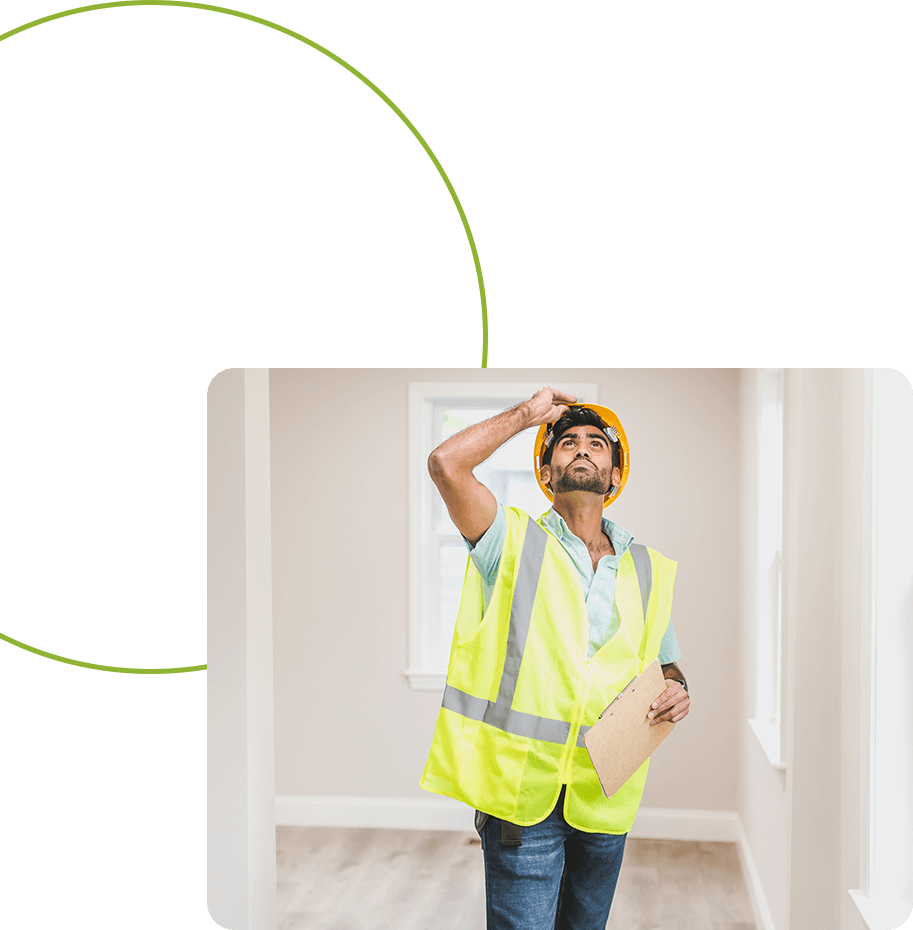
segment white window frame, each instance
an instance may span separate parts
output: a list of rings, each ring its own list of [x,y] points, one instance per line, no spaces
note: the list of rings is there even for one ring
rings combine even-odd
[[[862,732],[860,750],[861,831],[860,888],[848,891],[869,930],[893,930],[910,917],[913,906],[913,839],[898,826],[898,812],[905,807],[909,819],[909,760],[913,754],[913,733],[897,719],[897,710],[909,707],[908,670],[901,666],[911,635],[905,624],[904,605],[910,583],[909,496],[908,471],[913,423],[901,421],[910,404],[900,400],[894,387],[886,384],[883,371],[864,371],[863,398],[864,404],[863,473],[865,532],[862,542],[866,565],[862,620],[862,645],[860,661]]]
[[[541,389],[543,383],[521,382],[491,382],[482,380],[461,382],[409,382],[409,646],[408,667],[404,672],[413,690],[443,691],[446,679],[446,668],[433,665],[429,659],[429,645],[432,639],[432,624],[439,622],[433,607],[436,554],[429,543],[433,495],[438,493],[428,473],[427,460],[433,448],[432,412],[435,405],[443,402],[481,404],[503,409],[528,398]],[[599,389],[596,383],[554,383],[554,387],[589,403],[598,403]],[[532,453],[529,466],[532,471]]]
[[[755,449],[756,474],[755,543],[755,659],[755,684],[754,707],[749,723],[772,766],[780,772],[785,771],[784,750],[784,716],[782,710],[784,671],[784,568],[786,448],[785,421],[786,374],[783,368],[757,369],[756,376]],[[780,432],[780,453],[776,461],[771,461],[766,454],[768,437],[763,434],[765,406],[774,398],[778,403],[778,428]],[[765,528],[764,520],[771,506],[779,511],[779,531],[772,534]],[[771,480],[768,469],[779,465],[779,494]]]

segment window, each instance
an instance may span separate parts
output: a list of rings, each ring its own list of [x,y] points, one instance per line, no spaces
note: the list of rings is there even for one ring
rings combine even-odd
[[[443,690],[446,667],[468,554],[467,547],[451,519],[427,472],[427,460],[432,450],[451,435],[531,397],[543,385],[531,383],[410,383],[409,411],[410,455],[410,637],[408,677],[413,690]],[[533,444],[537,428],[533,427],[515,436],[475,470],[476,477],[490,489],[498,500],[525,510],[536,518],[550,507],[533,474]],[[598,387],[593,384],[555,384],[558,388],[589,402],[598,402]]]
[[[783,478],[784,426],[783,411],[784,369],[762,369],[758,371],[756,425],[757,508],[756,513],[756,607],[756,682],[754,715],[750,723],[771,763],[778,768],[783,768],[781,719],[783,616]]]

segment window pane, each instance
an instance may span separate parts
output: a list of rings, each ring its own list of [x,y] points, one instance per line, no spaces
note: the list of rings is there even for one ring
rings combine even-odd
[[[488,461],[492,468],[509,471],[521,471],[532,472],[534,460],[534,444],[539,427],[531,427],[515,436],[499,448]]]
[[[510,472],[507,476],[506,504],[520,508],[536,519],[551,508],[551,503],[540,487],[535,477],[532,461],[525,472]]]
[[[470,425],[477,423],[494,415],[501,411],[493,408],[485,408],[475,409],[464,407],[455,408],[447,406],[437,406],[438,442],[442,442],[452,435]]]

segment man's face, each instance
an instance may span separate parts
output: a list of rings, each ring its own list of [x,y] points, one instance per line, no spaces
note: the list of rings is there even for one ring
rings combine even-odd
[[[586,491],[605,495],[611,486],[620,484],[620,469],[612,467],[612,449],[604,433],[596,427],[589,425],[581,425],[567,429],[556,442],[549,465],[542,467],[542,480],[550,486],[554,494],[572,491]]]

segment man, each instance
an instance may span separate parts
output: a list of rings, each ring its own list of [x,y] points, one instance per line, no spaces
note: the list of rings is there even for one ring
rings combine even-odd
[[[428,468],[453,520],[471,549],[455,630],[444,696],[421,787],[461,800],[477,809],[476,822],[484,849],[488,930],[605,930],[627,834],[640,803],[647,763],[609,799],[603,793],[581,737],[617,694],[657,656],[669,685],[652,707],[652,723],[683,720],[691,707],[684,678],[675,663],[680,655],[670,619],[675,563],[633,542],[631,534],[601,516],[604,508],[619,495],[628,473],[628,440],[611,410],[577,403],[570,395],[545,386],[529,400],[452,436],[431,454]],[[538,425],[538,481],[554,505],[537,523],[522,511],[500,505],[472,471],[519,431]]]

